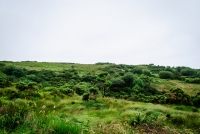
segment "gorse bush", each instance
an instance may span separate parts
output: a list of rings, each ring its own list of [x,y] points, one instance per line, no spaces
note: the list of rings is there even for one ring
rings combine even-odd
[[[73,96],[75,92],[74,91],[74,90],[68,87],[62,87],[58,88],[58,91],[64,94],[69,96]]]
[[[12,85],[12,83],[10,82],[5,74],[0,72],[0,88],[8,87]]]
[[[28,90],[38,90],[39,89],[39,85],[35,82],[30,82],[26,83],[26,82],[21,81],[17,83],[16,84],[16,88],[21,91]]]
[[[168,71],[160,71],[159,73],[159,77],[163,79],[173,79],[174,78],[174,74],[172,72]]]
[[[187,78],[186,77],[185,82],[191,83],[200,84],[200,78]]]

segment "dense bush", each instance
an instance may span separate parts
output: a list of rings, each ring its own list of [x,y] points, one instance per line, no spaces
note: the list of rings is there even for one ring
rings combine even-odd
[[[74,90],[69,88],[70,87],[61,87],[57,90],[64,94],[69,96],[73,96],[74,94]]]
[[[185,81],[189,83],[191,83],[200,84],[200,78],[186,78]]]
[[[21,81],[17,83],[16,84],[16,88],[20,90],[20,91],[24,91],[24,90],[28,89],[28,87],[27,83]]]
[[[124,86],[125,88],[125,83],[123,79],[119,78],[116,78],[111,80],[112,84],[110,87],[110,90],[115,92],[119,92]]]
[[[0,72],[0,88],[8,87],[12,85],[10,81],[8,79],[6,75],[6,74]]]
[[[151,71],[146,69],[144,69],[143,72],[144,75],[151,76]]]
[[[187,68],[183,69],[180,71],[181,75],[186,76],[195,76],[197,72],[196,71],[196,70],[190,68]]]
[[[15,70],[15,67],[13,66],[6,66],[5,68],[4,66],[3,72],[7,75],[12,75],[14,70]]]
[[[159,77],[163,79],[173,79],[174,78],[174,74],[172,72],[168,71],[160,71],[159,73]]]
[[[188,105],[192,105],[192,101],[191,97],[182,90],[183,89],[177,88],[172,88],[171,90],[170,88],[171,94],[166,94],[167,99],[167,103],[174,104],[179,104]]]
[[[83,75],[81,79],[81,81],[86,82],[96,82],[96,76],[92,75]]]
[[[39,85],[35,82],[30,82],[28,83],[21,81],[17,83],[16,84],[16,88],[21,91],[28,90],[38,90],[39,89]]]
[[[86,91],[87,93],[89,89],[87,88],[89,87],[88,83],[84,82],[81,82],[77,84],[73,87],[75,91],[78,95],[83,95]]]
[[[133,85],[134,79],[134,77],[132,73],[127,73],[121,78],[124,80],[125,84],[125,86],[130,87],[134,86]]]
[[[22,77],[26,75],[26,70],[19,68],[15,68],[15,69],[12,74],[17,77],[17,78]]]
[[[135,74],[142,74],[143,73],[142,69],[138,68],[134,68],[130,71]]]
[[[88,92],[89,93],[84,93],[82,97],[83,102],[84,101],[88,101],[89,99],[90,93]]]
[[[28,104],[20,100],[15,100],[17,101],[6,103],[8,104],[4,104],[2,108],[4,112],[1,113],[0,120],[0,129],[1,127],[0,131],[3,128],[9,132],[10,132],[16,128],[21,125],[25,122],[25,117],[27,116],[29,109],[29,108]]]

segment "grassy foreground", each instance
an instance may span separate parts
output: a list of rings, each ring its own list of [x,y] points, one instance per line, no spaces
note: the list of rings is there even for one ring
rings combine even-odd
[[[191,107],[182,106],[153,104],[149,103],[135,102],[111,98],[99,98],[95,101],[82,101],[81,97],[77,95],[73,97],[66,97],[65,99],[59,100],[44,98],[40,100],[34,101],[18,99],[14,101],[10,102],[5,102],[1,99],[1,104],[4,104],[0,111],[1,113],[6,112],[6,108],[8,110],[7,117],[1,118],[1,129],[0,134],[15,133],[23,133],[27,134],[31,133],[35,134],[39,133],[46,134],[56,133],[57,134],[80,134],[78,133],[89,134],[93,133],[102,134],[120,134],[143,133],[164,133],[169,134],[177,132],[178,133],[199,133],[200,131],[199,127],[200,121],[200,114],[192,111]],[[7,125],[5,128],[5,124]]]

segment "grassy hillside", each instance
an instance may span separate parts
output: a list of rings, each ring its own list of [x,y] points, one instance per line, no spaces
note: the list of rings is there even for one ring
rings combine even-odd
[[[95,133],[99,134],[138,133],[164,133],[168,134],[175,133],[200,133],[199,123],[200,125],[200,70],[187,67],[169,67],[150,65],[126,65],[122,64],[118,65],[109,63],[85,64],[63,63],[33,62],[9,62],[1,61],[0,66],[0,133],[4,134],[9,133],[44,133],[48,134],[52,133],[61,134],[69,133],[76,134],[82,133],[86,134]]]

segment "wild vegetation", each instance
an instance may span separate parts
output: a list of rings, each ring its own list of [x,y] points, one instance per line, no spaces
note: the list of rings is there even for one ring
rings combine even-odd
[[[124,133],[128,134],[135,133],[164,133],[168,134],[177,133],[200,133],[200,69],[194,69],[187,67],[183,67],[157,66],[152,64],[146,65],[129,65],[109,63],[84,64],[66,63],[56,63],[29,61],[22,62],[0,61],[0,134],[16,133],[39,134],[37,133],[48,134],[90,134],[94,133],[101,134],[115,134]]]

